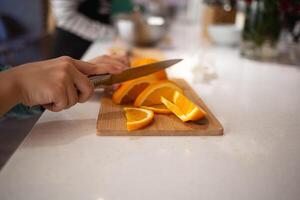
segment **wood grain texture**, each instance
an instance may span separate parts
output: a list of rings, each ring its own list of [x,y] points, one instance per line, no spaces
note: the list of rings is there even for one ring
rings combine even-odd
[[[112,102],[110,94],[104,95],[101,99],[101,105],[98,117],[97,124],[97,135],[102,136],[212,136],[223,135],[223,127],[213,114],[188,84],[187,82],[182,79],[174,79],[173,81],[177,83],[184,91],[185,95],[189,98],[195,103],[202,107],[207,113],[205,119],[200,120],[196,122],[190,122],[184,123],[173,114],[169,115],[163,115],[155,114],[154,121],[150,125],[143,129],[138,130],[129,132],[126,128],[126,122],[125,113],[123,110],[124,106],[116,105]]]

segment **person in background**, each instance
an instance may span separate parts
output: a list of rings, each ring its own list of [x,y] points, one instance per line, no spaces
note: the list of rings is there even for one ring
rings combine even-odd
[[[56,57],[64,55],[70,56],[76,59],[80,59],[83,54],[92,42],[98,39],[103,39],[113,36],[113,28],[110,26],[111,22],[110,15],[112,10],[111,5],[111,0],[51,0],[52,9],[56,20],[56,33],[54,44],[53,52],[53,56]]]
[[[125,57],[111,56],[100,56],[88,62],[77,60],[67,56],[63,56],[58,58],[37,62],[29,63],[0,72],[0,117],[17,104],[21,103],[27,106],[33,107],[31,106],[41,105],[48,110],[56,112],[69,108],[77,103],[82,103],[88,100],[93,93],[94,87],[87,77],[89,75],[109,73],[119,73],[128,67],[128,62]]]

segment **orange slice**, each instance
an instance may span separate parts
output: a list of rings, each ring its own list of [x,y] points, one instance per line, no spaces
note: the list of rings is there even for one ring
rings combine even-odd
[[[135,106],[139,107],[143,105],[144,106],[149,106],[161,104],[161,96],[165,97],[167,99],[171,100],[173,97],[174,91],[179,91],[177,92],[183,93],[182,89],[173,82],[168,80],[161,80],[155,82],[151,84],[139,94],[134,103]]]
[[[154,115],[153,111],[141,108],[133,108],[125,107],[124,109],[126,116],[127,121],[126,123],[128,132],[129,131],[131,131],[143,128],[144,127],[151,123],[154,117]]]
[[[131,61],[131,67],[138,67],[142,65],[148,64],[152,63],[160,61],[159,60],[152,58],[136,58]],[[153,74],[147,76],[158,78],[156,79],[163,80],[168,79],[167,74],[164,70],[160,71],[159,71]]]
[[[161,100],[164,105],[179,118],[183,121],[185,122],[188,121],[187,117],[185,115],[179,107],[170,101],[163,97],[161,97]]]
[[[132,80],[122,83],[120,87],[115,91],[112,97],[113,102],[116,104],[126,104],[133,103],[139,94],[148,86],[152,83],[156,81],[156,80],[152,78],[143,77],[136,79]]]
[[[160,114],[168,114],[173,113],[163,104],[157,104],[159,105],[145,106],[141,106],[141,108],[145,108],[146,109],[151,110],[155,113]]]
[[[172,101],[172,102],[163,97],[161,97],[161,102],[170,110],[183,121],[195,121],[203,118],[206,114],[206,112],[187,98],[187,97],[180,93],[176,91],[175,92]]]

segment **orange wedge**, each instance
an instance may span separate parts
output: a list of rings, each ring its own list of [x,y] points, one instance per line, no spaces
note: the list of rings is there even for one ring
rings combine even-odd
[[[159,60],[152,58],[136,58],[131,61],[131,67],[138,67],[142,65],[148,64],[156,62],[160,61]],[[153,74],[147,76],[158,78],[156,79],[163,80],[168,79],[166,72],[163,70],[161,71],[159,71]]]
[[[159,105],[145,106],[141,106],[141,108],[145,108],[146,109],[151,110],[155,113],[160,114],[168,114],[173,113],[163,104],[157,104]]]
[[[154,117],[154,115],[153,111],[141,108],[133,108],[125,107],[124,110],[126,115],[127,123],[126,121],[127,129],[128,131],[132,131],[143,128],[144,127],[151,123]]]
[[[179,118],[183,121],[185,122],[189,120],[187,118],[181,109],[176,105],[170,101],[163,97],[161,97],[161,102],[172,112]]]
[[[122,83],[121,85],[114,93],[112,97],[113,102],[116,104],[126,104],[133,103],[139,94],[148,86],[152,83],[156,81],[155,79],[146,77],[143,77],[135,79]]]
[[[139,94],[134,103],[135,107],[157,105],[161,104],[161,98],[162,96],[169,100],[173,99],[173,95],[175,91],[177,91],[183,94],[183,90],[173,82],[168,80],[161,80],[155,82],[151,84]]]
[[[172,102],[167,99],[163,97],[161,97],[161,102],[171,111],[184,122],[189,121],[196,121],[203,118],[206,114],[206,112],[187,98],[187,97],[180,93],[176,91],[175,92],[172,101]]]

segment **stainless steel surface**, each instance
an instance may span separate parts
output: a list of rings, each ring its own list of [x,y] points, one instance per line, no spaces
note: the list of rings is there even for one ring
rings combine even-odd
[[[134,13],[131,15],[120,15],[116,18],[115,23],[118,33],[121,38],[127,42],[132,45],[145,46],[152,46],[158,43],[165,35],[167,31],[167,23],[165,18],[158,16],[143,16],[139,13]]]
[[[183,59],[169,59],[171,60],[167,60],[153,63],[140,66],[140,67],[135,68],[131,68],[122,72],[123,73],[117,74],[106,74],[93,76],[89,77],[90,81],[94,84],[95,87],[98,87],[102,85],[111,85],[113,84],[122,82],[136,78],[148,75],[167,68],[181,61]]]

